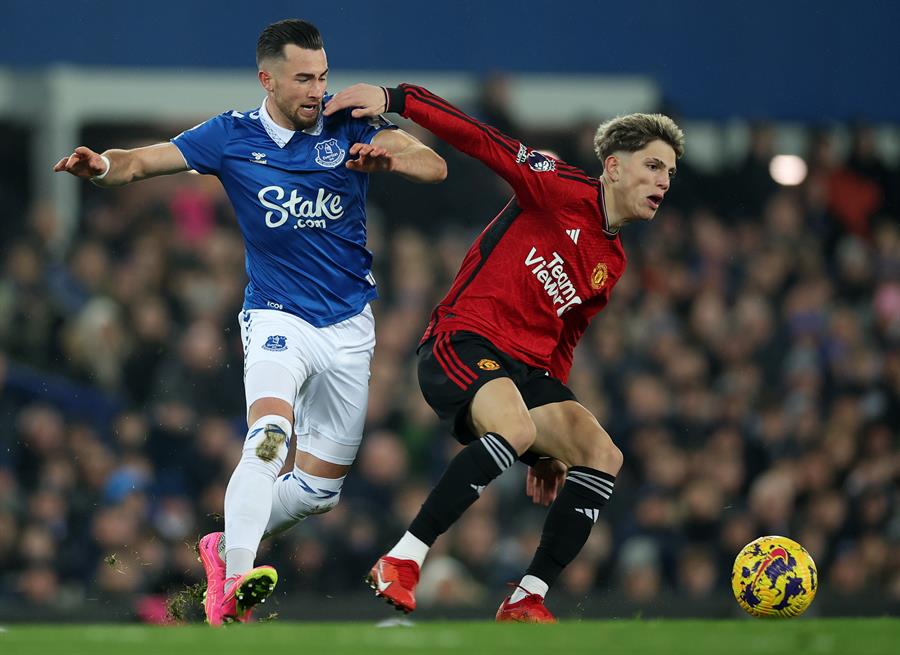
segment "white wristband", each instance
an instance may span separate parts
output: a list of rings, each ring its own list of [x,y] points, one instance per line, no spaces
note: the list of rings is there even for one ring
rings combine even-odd
[[[91,177],[91,181],[95,181],[104,179],[106,177],[110,170],[111,165],[110,161],[106,155],[100,155],[101,159],[105,162],[106,168],[102,174]]]

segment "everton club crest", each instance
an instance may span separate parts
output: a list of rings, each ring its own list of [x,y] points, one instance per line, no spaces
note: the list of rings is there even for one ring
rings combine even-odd
[[[344,159],[345,155],[345,151],[341,148],[336,139],[329,139],[315,144],[316,153],[316,157],[315,161],[320,165],[327,168],[333,168],[340,164]]]
[[[285,336],[277,335],[269,336],[266,342],[262,347],[267,350],[276,352],[283,351],[287,349]]]

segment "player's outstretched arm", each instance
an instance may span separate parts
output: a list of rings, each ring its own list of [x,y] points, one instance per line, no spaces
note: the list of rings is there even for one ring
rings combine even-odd
[[[99,186],[117,186],[159,175],[171,174],[188,170],[188,166],[179,149],[173,143],[163,143],[129,150],[113,149],[100,154],[84,146],[78,146],[72,154],[59,160],[54,167],[54,172],[67,172],[77,177],[89,179]]]
[[[354,170],[373,172],[381,170],[397,173],[414,182],[427,183],[435,183],[443,181],[447,176],[447,168],[445,160],[427,146],[411,135],[399,129],[378,131],[370,144],[355,143],[350,149],[350,155],[358,158],[348,160],[347,167]]]
[[[547,201],[546,187],[557,182],[557,162],[533,151],[517,140],[469,116],[443,99],[421,87],[404,83],[394,89],[365,84],[356,84],[335,94],[325,106],[325,115],[351,107],[351,115],[360,118],[375,116],[383,112],[395,112],[417,123],[462,152],[480,160],[510,183],[516,192],[520,205],[541,203]]]

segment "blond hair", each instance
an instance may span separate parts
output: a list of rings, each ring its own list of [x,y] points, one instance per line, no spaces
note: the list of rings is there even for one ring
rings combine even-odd
[[[662,114],[633,113],[625,116],[621,116],[601,124],[598,128],[594,140],[594,150],[602,164],[612,154],[619,151],[632,152],[640,150],[653,140],[661,140],[671,146],[675,152],[677,159],[684,155],[684,133],[671,118]]]

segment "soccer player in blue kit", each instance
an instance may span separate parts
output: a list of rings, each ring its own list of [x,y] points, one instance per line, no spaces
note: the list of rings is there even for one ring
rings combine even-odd
[[[88,179],[100,186],[117,186],[146,178],[191,170],[218,176],[233,206],[245,242],[248,283],[239,319],[245,354],[244,370],[248,431],[240,459],[225,494],[225,530],[202,537],[199,551],[207,574],[206,617],[210,625],[249,620],[252,607],[268,598],[278,580],[273,567],[253,565],[261,538],[282,532],[308,516],[329,511],[338,503],[344,478],[356,455],[362,436],[375,334],[369,302],[377,296],[371,271],[371,254],[366,248],[365,205],[369,172],[394,172],[416,182],[438,182],[446,178],[446,165],[440,155],[380,117],[356,119],[347,111],[324,117],[328,66],[320,32],[308,22],[291,18],[267,26],[257,44],[258,78],[267,95],[258,109],[225,112],[177,136],[169,142],[128,150],[112,149],[100,154],[82,146],[56,164],[53,170]],[[293,472],[277,477],[286,460],[292,432],[296,435],[296,460]]]

